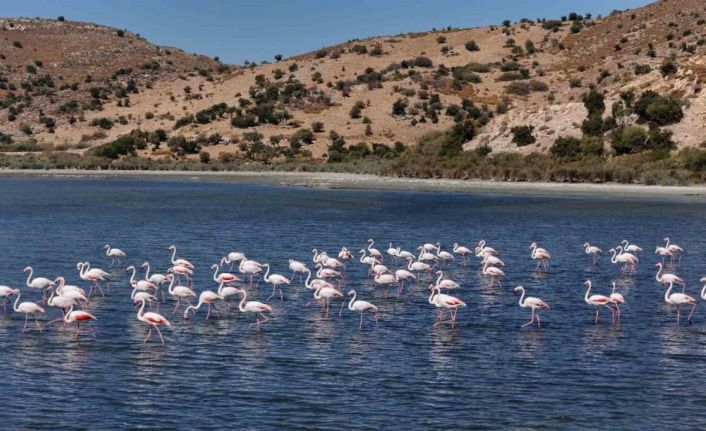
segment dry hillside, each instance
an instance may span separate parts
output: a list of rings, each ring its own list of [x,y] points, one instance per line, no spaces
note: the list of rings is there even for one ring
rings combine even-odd
[[[458,107],[480,119],[476,135],[463,146],[470,150],[486,144],[495,151],[547,151],[558,135],[581,136],[581,123],[587,116],[580,98],[592,87],[606,95],[606,117],[621,93],[632,89],[637,94],[649,89],[684,100],[684,120],[668,126],[679,146],[699,146],[704,140],[706,101],[701,89],[706,75],[706,4],[700,0],[662,0],[640,9],[613,13],[608,17],[572,16],[568,9],[564,20],[537,22],[529,20],[486,28],[443,30],[357,40],[271,63],[234,67],[175,49],[155,46],[134,34],[98,25],[55,20],[0,19],[0,130],[5,151],[47,150],[82,151],[138,129],[148,134],[150,143],[140,154],[155,157],[174,156],[166,145],[152,144],[178,134],[198,141],[213,157],[248,154],[254,132],[261,134],[264,145],[280,146],[301,145],[305,156],[326,157],[332,130],[345,139],[346,144],[416,145],[422,137],[453,127]],[[533,125],[536,142],[520,148],[513,141],[512,127]],[[662,74],[663,62],[678,65],[674,73]],[[636,122],[631,116],[621,121]]]

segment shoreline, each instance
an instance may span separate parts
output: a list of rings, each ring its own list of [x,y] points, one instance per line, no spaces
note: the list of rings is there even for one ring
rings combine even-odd
[[[46,170],[0,169],[0,177],[94,178],[134,178],[157,179],[213,180],[325,189],[398,191],[500,194],[515,194],[561,196],[583,196],[641,198],[673,198],[678,197],[706,200],[706,186],[656,186],[610,183],[604,184],[574,183],[524,182],[508,182],[473,180],[427,179],[388,177],[366,174],[323,172],[236,171],[146,171],[118,170],[114,171],[55,169]]]

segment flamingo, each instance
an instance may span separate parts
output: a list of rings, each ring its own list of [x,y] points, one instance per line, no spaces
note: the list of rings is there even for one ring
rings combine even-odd
[[[13,310],[16,312],[23,313],[25,314],[25,321],[23,329],[23,333],[27,331],[27,326],[28,320],[30,315],[32,315],[35,321],[35,323],[39,332],[42,332],[42,328],[36,316],[37,314],[41,314],[45,313],[45,309],[33,302],[24,301],[20,303],[21,292],[17,291],[17,297],[13,306]]]
[[[402,259],[406,260],[410,258],[415,259],[416,257],[416,255],[411,253],[411,252],[403,250],[399,247],[398,248],[398,257]]]
[[[106,255],[112,259],[111,262],[110,267],[112,267],[115,263],[116,258],[117,259],[119,266],[121,263],[120,258],[122,257],[126,257],[126,253],[122,251],[123,250],[117,248],[113,248],[108,244],[107,244],[103,247],[106,251]]]
[[[536,321],[538,329],[541,326],[541,322],[539,316],[537,312],[538,309],[548,309],[550,306],[540,299],[536,297],[530,297],[532,296],[525,297],[525,288],[522,286],[518,286],[513,290],[516,292],[521,292],[521,296],[519,300],[519,306],[523,308],[531,308],[531,320],[522,326],[523,327],[530,325]]]
[[[437,245],[439,244],[426,243],[420,246],[424,251],[429,252],[433,252],[437,250]]]
[[[211,309],[215,310],[217,317],[220,317],[219,312],[217,308],[214,303],[219,300],[224,300],[223,296],[214,292],[209,290],[204,290],[199,296],[199,300],[196,306],[190,305],[184,310],[184,319],[188,319],[189,311],[193,310],[194,314],[203,304],[206,304],[208,308],[207,314],[205,320],[209,319],[211,313]]]
[[[139,291],[152,291],[156,292],[157,286],[149,281],[145,280],[135,280],[136,270],[137,269],[132,265],[126,268],[126,272],[132,272],[129,282],[131,286],[135,289]]]
[[[341,292],[331,286],[321,286],[314,291],[314,298],[321,302],[325,310],[325,317],[328,318],[329,314],[329,308],[331,299],[336,298],[344,298]]]
[[[33,268],[30,266],[26,266],[23,271],[25,273],[29,272],[26,282],[26,286],[32,289],[39,289],[42,293],[43,300],[46,302],[46,298],[45,289],[47,289],[54,286],[56,284],[51,280],[44,277],[37,277],[32,279],[33,272]]]
[[[599,314],[599,308],[603,306],[609,309],[615,318],[615,312],[613,308],[608,305],[614,302],[610,299],[612,298],[603,295],[595,294],[589,296],[592,285],[591,281],[588,280],[583,283],[587,288],[584,299],[586,303],[595,307],[596,309],[595,321],[594,323],[598,324]]]
[[[437,282],[436,280],[435,286],[437,286],[441,288],[442,289],[448,289],[446,290],[456,289],[460,288],[460,285],[456,282],[450,279],[443,279],[443,271],[440,270],[435,273],[438,277]]]
[[[85,311],[81,310],[73,310],[74,305],[72,303],[67,313],[63,317],[63,321],[70,324],[75,322],[77,325],[77,330],[76,337],[79,338],[81,333],[80,326],[81,322],[87,322],[91,320],[97,320],[95,316]],[[93,334],[95,339],[96,333],[95,328],[93,328]]]
[[[320,278],[327,279],[334,278],[338,278],[342,277],[342,274],[338,271],[328,268],[324,268],[321,263],[319,263],[315,265],[315,269],[317,269],[317,277]]]
[[[137,317],[138,320],[150,325],[150,328],[146,337],[142,344],[144,344],[149,340],[152,334],[152,329],[156,330],[160,338],[162,344],[164,345],[164,339],[162,334],[158,326],[164,325],[171,329],[171,323],[164,317],[160,314],[153,312],[144,312],[146,301],[143,300],[140,309],[138,310]]]
[[[227,284],[235,282],[241,280],[235,275],[227,272],[223,272],[218,275],[219,267],[218,263],[211,265],[211,269],[214,270],[213,279],[217,284],[223,283]]]
[[[536,242],[533,242],[530,246],[531,254],[531,258],[537,261],[537,265],[534,271],[539,271],[541,265],[543,266],[544,272],[548,272],[548,262],[551,256],[546,249],[538,247]]]
[[[191,270],[195,269],[194,268],[194,265],[190,262],[187,260],[181,258],[177,259],[176,256],[176,246],[172,245],[171,245],[167,248],[172,252],[171,261],[172,265],[175,266],[183,266]]]
[[[395,278],[398,284],[399,282],[398,295],[400,295],[404,287],[404,281],[412,280],[416,280],[416,276],[412,273],[404,269],[399,269],[395,271]]]
[[[463,263],[466,264],[467,262],[467,255],[472,253],[470,249],[464,246],[460,246],[458,243],[454,243],[453,246],[453,252],[461,255]]]
[[[88,297],[90,297],[96,287],[100,292],[102,296],[105,296],[99,283],[99,281],[105,281],[109,280],[109,274],[102,270],[98,268],[94,268],[90,269],[90,265],[89,262],[78,262],[77,265],[77,270],[79,270],[79,275],[81,279],[91,282],[91,286],[88,293]]]
[[[661,284],[666,285],[670,283],[678,284],[685,288],[685,283],[683,279],[675,274],[669,273],[662,273],[663,269],[663,264],[660,262],[655,265],[655,267],[659,268],[657,273],[655,277],[657,281]]]
[[[626,252],[633,253],[638,253],[643,251],[644,250],[640,247],[634,244],[630,244],[629,241],[625,239],[621,241],[621,244]]]
[[[621,314],[620,305],[624,303],[625,301],[624,296],[616,291],[617,286],[616,282],[612,282],[612,289],[610,297],[611,301],[615,304],[616,309],[617,319],[620,320]]]
[[[14,289],[7,286],[2,285],[1,287],[0,285],[0,295],[3,299],[3,303],[4,311],[7,312],[7,306],[10,302],[10,297],[14,295],[19,294],[19,289]]]
[[[397,248],[394,248],[392,243],[390,243],[389,246],[390,247],[386,250],[387,254],[391,256],[395,262],[399,256],[399,251],[401,251]]]
[[[234,251],[229,253],[228,254],[228,255],[222,258],[220,264],[222,265],[226,264],[230,264],[230,268],[229,271],[233,271],[233,263],[238,263],[246,259],[246,255],[245,254],[241,252]]]
[[[439,258],[438,257],[437,255],[424,250],[423,246],[421,246],[416,249],[420,252],[419,253],[418,260],[424,262],[437,262]]]
[[[360,317],[359,330],[362,330],[363,322],[363,313],[368,312],[373,313],[373,319],[377,322],[378,307],[371,303],[367,301],[361,300],[357,300],[357,294],[355,290],[350,290],[348,293],[349,299],[348,309],[359,313]]]
[[[497,265],[504,266],[505,266],[503,261],[494,255],[486,255],[481,262],[481,266],[483,266],[487,264],[493,266]]]
[[[477,247],[476,248],[476,255],[481,254],[493,254],[493,255],[497,254],[497,252],[494,248],[486,246],[486,241],[484,240],[480,240]]]
[[[429,303],[435,305],[439,311],[438,321],[432,327],[436,327],[440,324],[445,323],[449,323],[452,327],[455,326],[457,312],[459,307],[466,307],[466,303],[451,295],[441,294],[440,287],[432,284],[429,288],[432,292],[429,298]],[[450,319],[446,321],[442,320],[444,311],[446,310],[450,311],[451,315]]]
[[[704,283],[704,285],[701,291],[700,295],[703,300],[706,300],[706,277],[702,277],[699,281],[702,283]]]
[[[380,262],[375,258],[371,256],[367,255],[366,256],[366,251],[365,249],[361,249],[358,254],[361,254],[360,262],[367,265],[377,264]]]
[[[292,282],[287,278],[279,274],[270,274],[270,264],[264,264],[263,267],[268,268],[263,278],[265,282],[273,284],[273,290],[271,295],[267,298],[268,302],[275,294],[275,290],[279,289],[280,295],[280,299],[282,302],[283,298],[282,290],[280,286],[284,284],[288,285]]]
[[[150,263],[146,260],[141,266],[142,268],[146,268],[145,277],[144,279],[156,285],[161,293],[162,297],[162,301],[164,301],[164,293],[162,289],[162,284],[167,280],[166,275],[157,273],[151,275],[149,274],[150,270]]]
[[[662,247],[658,246],[657,248],[656,246],[655,254],[661,257],[662,262],[664,265],[664,259],[665,257],[669,257],[672,262],[674,257],[672,252],[667,249],[666,247]]]
[[[498,285],[502,286],[500,278],[506,274],[502,270],[494,266],[490,266],[487,261],[483,267],[482,273],[485,275],[490,276],[490,286],[494,286],[495,278],[498,282]]]
[[[371,266],[369,273],[373,274],[378,275],[390,272],[389,268],[387,266],[377,263],[372,263]]]
[[[312,259],[313,263],[322,263],[324,259],[328,257],[326,252],[319,252],[319,250],[315,248],[311,250],[313,255]]]
[[[616,249],[612,248],[608,252],[612,254],[611,263],[615,264],[622,263],[621,276],[624,276],[628,268],[630,268],[630,275],[635,271],[638,260],[635,256],[629,253],[622,253],[622,247],[618,245],[617,249],[621,251],[621,253],[617,253]]]
[[[334,288],[332,284],[325,280],[318,278],[310,281],[312,274],[310,270],[307,270],[308,274],[307,278],[304,283],[305,287],[311,290],[316,290],[322,287],[327,287]]]
[[[374,242],[375,243],[373,239],[368,239],[368,241],[367,241],[369,244],[367,248],[368,252],[369,255],[374,257],[382,262],[383,260],[383,256],[381,252],[377,249],[373,248]]]
[[[83,309],[89,302],[84,289],[78,287],[74,285],[66,285],[64,277],[59,276],[55,281],[58,285],[56,288],[56,294],[65,297],[72,299],[75,303],[82,304]]]
[[[429,276],[429,280],[431,280],[431,272],[433,267],[428,264],[423,262],[415,261],[411,257],[407,259],[408,261],[408,265],[407,270],[416,272],[417,279],[419,276],[419,272],[423,271],[427,272]]]
[[[344,264],[337,259],[326,256],[322,261],[323,262],[320,262],[323,266],[331,268],[341,268],[345,266]]]
[[[293,280],[295,276],[296,272],[300,274],[300,282],[301,282],[303,278],[301,274],[305,274],[308,270],[307,266],[302,262],[295,260],[290,259],[289,262],[289,268],[292,272],[291,280],[292,279]]]
[[[446,251],[442,251],[441,248],[441,244],[437,242],[436,247],[437,245],[437,251],[436,255],[442,262],[442,264],[444,264],[454,260],[454,255]]]
[[[179,278],[184,277],[191,286],[193,282],[192,276],[193,271],[187,267],[182,265],[175,265],[168,269],[168,273],[176,274]]]
[[[679,254],[679,257],[681,261],[681,256],[684,252],[683,248],[675,244],[670,244],[670,238],[665,236],[664,241],[666,242],[665,247],[666,248],[673,254]]]
[[[254,275],[262,271],[262,266],[258,262],[251,260],[241,260],[239,267],[239,271],[243,274],[249,274],[249,286],[251,290],[253,286],[253,281]]]
[[[227,304],[227,310],[231,310],[231,303],[227,299],[232,296],[239,294],[239,289],[231,286],[227,286],[222,282],[221,282],[218,289],[217,293],[224,298],[224,300]]]
[[[187,307],[191,305],[188,298],[195,298],[197,295],[193,290],[188,287],[180,285],[175,287],[174,285],[176,278],[172,274],[168,274],[167,276],[170,283],[168,288],[168,292],[173,298],[177,299],[176,305],[172,313],[173,314],[177,311],[182,301],[187,302]]]
[[[247,292],[243,289],[239,289],[242,296],[241,300],[238,306],[239,310],[242,312],[256,313],[256,322],[249,325],[250,329],[251,327],[256,326],[259,333],[259,331],[261,324],[266,322],[269,320],[264,313],[272,311],[272,307],[266,304],[256,301],[246,301]],[[262,320],[258,319],[262,316]]]
[[[665,293],[664,298],[665,302],[668,304],[677,306],[677,325],[680,321],[680,309],[681,305],[686,304],[693,304],[687,320],[691,323],[691,317],[693,313],[696,306],[696,300],[692,297],[683,293],[671,293],[673,287],[673,283],[669,282],[669,287]]]
[[[346,247],[342,247],[339,253],[338,252],[338,257],[339,259],[348,260],[353,259],[353,255]]]
[[[585,253],[592,256],[593,266],[597,265],[599,257],[603,254],[603,252],[599,247],[593,246],[586,242],[584,245]]]
[[[136,307],[141,301],[145,301],[149,303],[151,307],[154,302],[158,304],[157,310],[159,310],[159,303],[157,297],[153,295],[146,291],[138,291],[135,285],[131,294],[131,299]]]
[[[74,300],[70,298],[61,295],[56,292],[57,289],[52,289],[51,294],[47,301],[47,305],[51,307],[58,308],[62,311],[62,316],[65,316],[68,309],[74,305]]]
[[[397,283],[397,280],[393,274],[385,273],[375,275],[373,280],[374,284],[380,285],[385,287],[385,296],[387,297],[389,285]]]

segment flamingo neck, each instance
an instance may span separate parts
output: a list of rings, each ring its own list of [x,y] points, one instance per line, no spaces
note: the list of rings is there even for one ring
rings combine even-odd
[[[20,311],[18,306],[19,304],[20,299],[21,295],[21,292],[18,292],[18,294],[14,304],[13,305],[13,309],[15,312],[19,312]]]
[[[666,243],[665,248],[669,248],[670,243],[670,239],[668,236],[666,239],[665,237],[665,241]]]
[[[268,264],[267,269],[267,270],[263,278],[265,282],[270,282],[269,275],[270,271],[270,267]]]
[[[138,312],[138,319],[143,320],[145,304],[147,303],[143,299],[142,304]]]
[[[241,312],[244,312],[245,310],[244,304],[246,300],[246,297],[247,293],[245,290],[241,289],[243,295],[240,302],[239,301],[238,307]]]
[[[29,274],[27,278],[26,284],[29,288],[30,286],[30,281],[32,277],[33,273],[33,268],[31,267],[29,267]]]
[[[151,264],[147,263],[145,275],[145,280],[149,280],[150,265]]]
[[[216,265],[214,265],[214,269],[213,280],[216,282],[218,282],[217,276],[219,269],[220,268]]]
[[[370,250],[373,246],[374,245],[374,241],[372,239],[367,242],[369,242],[369,246],[367,248],[370,252]]]
[[[671,295],[671,291],[673,287],[673,283],[671,282],[670,281],[669,286],[665,294],[664,298],[666,302],[670,302],[669,301]]]
[[[443,276],[443,273],[440,273],[438,278],[436,282],[436,285],[440,285],[439,284]]]
[[[70,323],[69,317],[73,311],[74,305],[73,307],[73,303],[71,303],[70,309],[64,314],[63,318],[64,322],[69,323]]]
[[[434,304],[434,298],[436,294],[436,288],[433,288],[430,295],[428,300],[429,304]]]
[[[177,247],[172,246],[172,254],[171,261],[173,265],[175,264],[176,248]]]
[[[131,299],[133,299],[133,301],[136,294],[137,290],[137,286],[135,285],[131,294]]]
[[[590,280],[587,284],[587,289],[585,295],[585,300],[587,303],[589,299],[589,295],[591,288],[591,284]]]
[[[135,279],[136,269],[133,267],[131,267],[127,269],[132,271],[132,273],[130,279],[130,283],[131,285],[135,283],[134,277]]]
[[[354,289],[353,294],[353,295],[349,302],[348,307],[348,309],[352,311],[353,309],[353,305],[356,300],[357,296],[357,293]],[[706,291],[706,286],[704,288]]]
[[[521,293],[522,291],[521,296],[519,300],[519,304],[522,308],[524,305],[524,300],[526,291],[525,290],[522,286]]]
[[[172,273],[172,277],[170,283],[168,287],[168,292],[169,294],[174,295],[174,293],[173,289],[176,278]]]
[[[706,286],[705,284],[701,291],[701,295],[700,295],[702,299],[706,299]]]
[[[663,267],[661,263],[658,263],[657,265],[659,269],[656,275],[656,279],[658,282],[661,281],[661,277],[660,275],[663,269]]]

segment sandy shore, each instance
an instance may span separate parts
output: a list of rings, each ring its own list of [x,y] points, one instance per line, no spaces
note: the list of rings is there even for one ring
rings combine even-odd
[[[398,178],[359,174],[316,172],[276,172],[232,171],[228,172],[154,171],[98,171],[76,170],[22,170],[0,169],[0,176],[13,177],[98,178],[125,178],[207,180],[270,184],[329,189],[389,190],[431,192],[548,195],[549,196],[597,196],[635,198],[687,198],[701,200],[706,200],[706,186],[655,186],[612,184],[504,182],[464,180]]]

